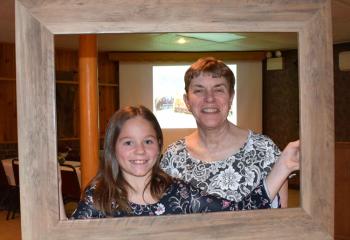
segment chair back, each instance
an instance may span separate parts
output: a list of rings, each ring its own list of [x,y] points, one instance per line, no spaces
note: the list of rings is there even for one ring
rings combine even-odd
[[[19,178],[19,163],[18,159],[12,159],[12,165],[14,176],[16,186],[19,186],[20,185]]]
[[[8,193],[6,199],[5,197],[6,204],[6,208],[8,211],[6,219],[9,220],[12,213],[12,215],[11,219],[15,219],[15,214],[20,211],[20,203],[19,174],[19,163],[18,159],[12,159],[11,162],[13,172],[14,176],[14,181],[15,185],[13,186],[8,183],[10,187],[7,193]]]
[[[8,187],[9,184],[8,181],[5,171],[5,170],[3,166],[2,162],[0,162],[0,189],[2,189]]]
[[[78,202],[80,199],[81,192],[79,180],[75,169],[73,166],[65,164],[61,164],[61,170],[62,192],[63,199],[65,203],[72,201],[74,201]]]

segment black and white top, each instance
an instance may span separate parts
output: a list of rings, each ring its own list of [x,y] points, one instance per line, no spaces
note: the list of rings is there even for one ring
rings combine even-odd
[[[258,184],[256,189],[253,190],[250,195],[239,202],[229,201],[225,199],[210,195],[186,182],[175,178],[173,182],[168,188],[159,201],[153,204],[142,205],[129,202],[130,212],[121,211],[117,209],[107,216],[110,217],[139,216],[152,216],[172,214],[178,214],[197,213],[221,211],[234,211],[239,210],[262,209],[270,207],[270,201],[264,185],[266,184],[262,181]],[[83,198],[79,203],[77,208],[72,214],[71,219],[105,218],[107,215],[101,211],[97,210],[94,206],[93,192],[95,188],[94,185],[86,190]],[[114,207],[116,204],[112,204]]]
[[[163,155],[161,162],[161,168],[170,175],[176,178],[180,178],[198,188],[211,194],[233,201],[239,202],[245,197],[249,195],[268,174],[271,170],[275,162],[279,157],[281,152],[271,139],[263,135],[254,133],[249,131],[247,140],[243,146],[235,153],[226,159],[213,162],[204,162],[191,156],[188,151],[185,144],[185,139],[180,139],[169,146]],[[272,207],[277,207],[280,205],[277,199]]]

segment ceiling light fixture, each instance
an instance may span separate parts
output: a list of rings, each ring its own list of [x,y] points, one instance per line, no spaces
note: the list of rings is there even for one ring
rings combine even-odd
[[[188,41],[183,37],[180,37],[176,42],[179,44],[184,44]]]

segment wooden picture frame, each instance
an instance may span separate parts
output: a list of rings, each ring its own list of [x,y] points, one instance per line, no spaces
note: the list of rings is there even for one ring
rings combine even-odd
[[[70,0],[63,1],[51,0],[16,0],[16,42],[18,137],[20,166],[22,240],[94,239],[250,239],[332,239],[334,230],[334,109],[331,15],[331,5],[329,0],[252,0],[248,1],[232,0],[206,0],[198,1],[176,0],[136,0],[132,1],[116,0],[88,0],[84,1]],[[55,102],[54,51],[54,34],[119,33],[151,33],[154,32],[297,32],[299,40],[299,67],[301,142],[302,163],[301,174],[301,207],[293,209],[248,211],[154,217],[137,217],[94,220],[60,220],[57,166],[57,138]]]

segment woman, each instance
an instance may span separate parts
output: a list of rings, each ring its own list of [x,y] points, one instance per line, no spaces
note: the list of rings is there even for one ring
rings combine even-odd
[[[290,172],[299,168],[298,143],[289,149],[269,177],[265,181],[261,181],[252,192],[250,197],[239,202],[233,202],[213,196],[211,196],[181,180],[174,179],[161,170],[159,166],[160,157],[163,141],[162,131],[154,115],[146,107],[126,107],[115,113],[110,120],[106,133],[104,147],[104,158],[100,160],[100,167],[98,173],[85,190],[84,195],[77,208],[71,216],[76,219],[133,216],[147,216],[171,214],[180,214],[196,212],[231,211],[242,209],[269,208],[270,196],[274,196]]]
[[[165,152],[161,162],[161,168],[174,177],[180,178],[207,192],[230,200],[239,201],[248,196],[261,180],[265,178],[280,155],[280,151],[270,138],[254,133],[250,130],[242,129],[231,123],[227,119],[235,93],[234,89],[235,79],[232,71],[223,62],[211,57],[198,59],[187,71],[185,75],[185,90],[184,101],[196,120],[197,128],[192,134],[171,144]],[[276,198],[272,207],[287,207],[287,180],[279,192],[280,200]]]

